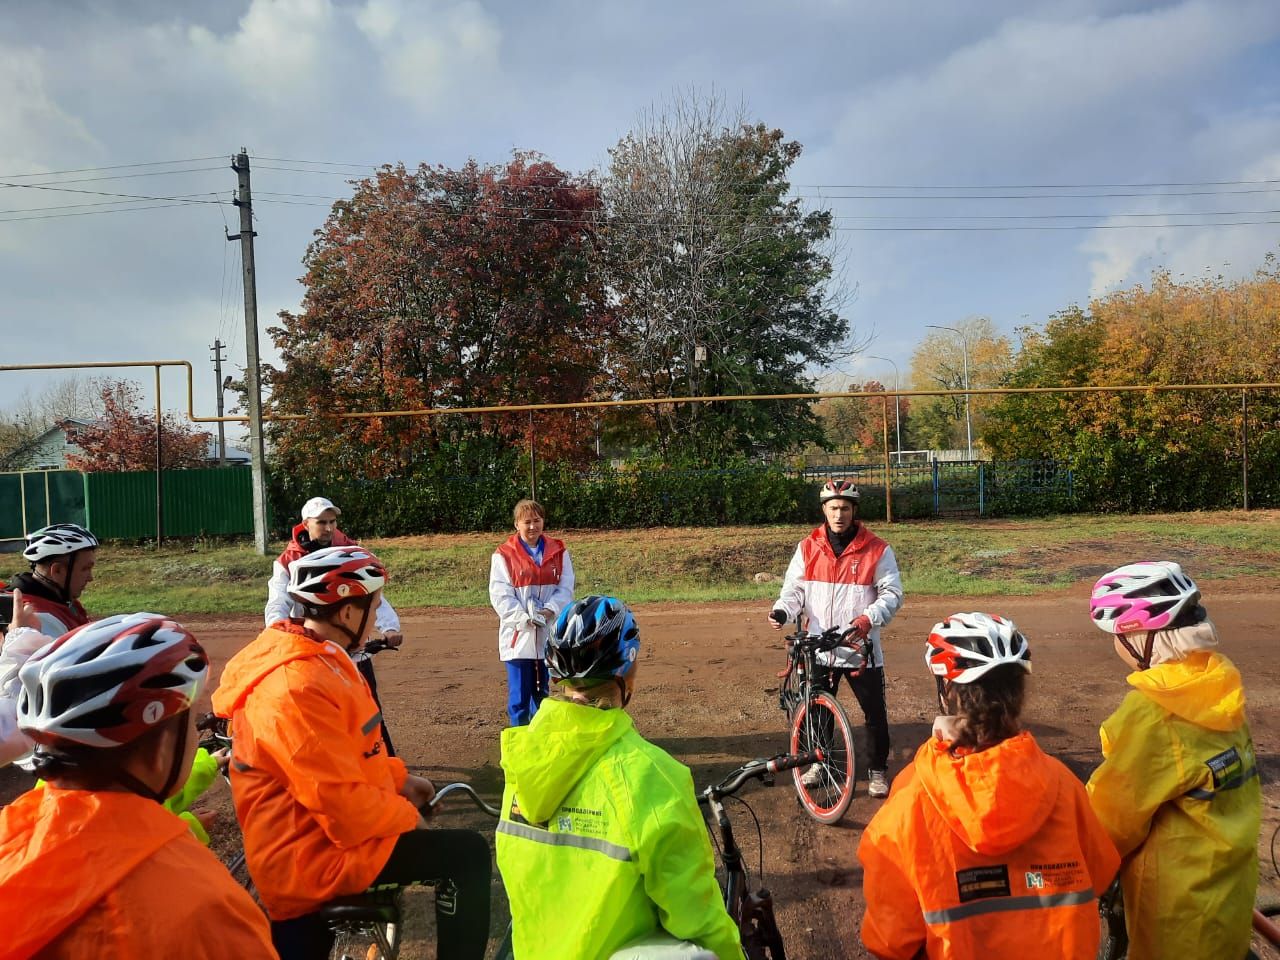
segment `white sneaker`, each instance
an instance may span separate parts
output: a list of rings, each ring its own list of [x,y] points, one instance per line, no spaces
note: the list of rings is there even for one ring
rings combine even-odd
[[[869,775],[868,796],[879,799],[887,797],[890,791],[890,786],[887,777],[887,771],[881,770],[870,770]]]
[[[801,784],[807,787],[814,787],[820,785],[824,779],[824,773],[822,764],[818,763],[814,763],[803,774],[800,779]]]

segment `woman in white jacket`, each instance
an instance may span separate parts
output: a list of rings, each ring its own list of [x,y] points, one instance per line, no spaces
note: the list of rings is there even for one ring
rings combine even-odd
[[[508,715],[512,726],[521,726],[529,723],[548,689],[544,652],[550,626],[561,610],[573,601],[575,581],[571,560],[562,540],[544,536],[545,510],[537,501],[525,499],[518,502],[513,510],[516,532],[497,548],[492,557],[489,590],[491,603],[499,618],[498,644],[500,656],[506,667],[508,682]]]

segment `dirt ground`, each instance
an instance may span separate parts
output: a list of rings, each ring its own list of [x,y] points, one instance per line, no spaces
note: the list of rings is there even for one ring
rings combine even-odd
[[[705,785],[748,758],[785,751],[785,719],[777,707],[775,674],[784,664],[779,637],[765,624],[766,603],[708,605],[645,605],[636,610],[642,633],[641,671],[632,710],[639,731],[691,767],[696,784]],[[441,782],[465,779],[493,798],[500,793],[498,737],[505,724],[505,679],[496,654],[496,620],[489,610],[426,609],[405,615],[405,650],[379,655],[376,662],[385,713],[397,747],[412,769]],[[860,769],[857,795],[841,825],[823,827],[801,811],[788,781],[743,791],[764,828],[764,883],[773,891],[789,956],[803,960],[837,960],[866,957],[857,936],[862,912],[861,873],[856,857],[857,838],[879,804],[865,794],[865,769]],[[1032,641],[1035,670],[1026,721],[1043,746],[1084,779],[1100,758],[1097,729],[1126,693],[1125,669],[1084,615],[1088,587],[1040,598],[983,599],[979,608],[1012,617]],[[1280,621],[1280,585],[1268,580],[1211,582],[1205,599],[1223,638],[1223,651],[1237,663],[1246,678],[1250,717],[1264,784],[1264,826],[1260,843],[1262,884],[1277,887],[1269,843],[1280,819],[1280,666],[1275,657],[1274,625]],[[922,665],[923,639],[936,619],[975,605],[959,598],[911,598],[885,633],[893,769],[900,769],[929,734],[934,711],[933,681]],[[220,665],[254,636],[260,625],[253,619],[186,620]],[[731,807],[735,828],[754,874],[758,860],[755,831],[746,812]],[[426,921],[414,919],[404,957],[433,958]],[[221,849],[237,840],[224,787],[214,799],[224,815],[215,836]],[[492,820],[460,810],[442,814],[440,825],[473,826],[492,834]],[[493,930],[498,936],[507,921],[504,895],[495,871]],[[18,772],[0,772],[0,801],[25,786]],[[411,909],[427,914],[430,892],[413,893]],[[851,720],[860,723],[858,708],[844,689]]]

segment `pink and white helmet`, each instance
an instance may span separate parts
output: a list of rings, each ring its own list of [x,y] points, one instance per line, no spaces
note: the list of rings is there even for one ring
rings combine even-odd
[[[17,712],[18,727],[36,742],[54,748],[71,744],[110,749],[128,743],[167,719],[187,711],[199,695],[211,668],[207,655],[193,635],[176,622],[156,614],[142,612],[110,617],[83,625],[38,650],[21,668]]]
[[[1101,629],[1112,634],[1160,630],[1172,625],[1181,613],[1199,604],[1200,592],[1192,579],[1185,574],[1178,563],[1167,561],[1147,561],[1122,566],[1100,578],[1093,588],[1090,603],[1091,620]]]

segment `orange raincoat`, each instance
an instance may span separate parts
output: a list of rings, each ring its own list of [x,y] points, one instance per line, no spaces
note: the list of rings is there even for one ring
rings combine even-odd
[[[945,743],[935,739],[922,745],[912,763],[896,778],[889,798],[864,831],[858,851],[864,870],[865,911],[862,941],[876,957],[912,959],[922,947],[929,958],[1024,959],[1030,955],[1093,960],[1100,942],[1096,898],[1109,885],[1120,863],[1113,845],[1091,810],[1083,785],[1060,762],[1044,754],[1030,733],[1024,732],[986,750],[953,757]]]
[[[380,713],[360,673],[344,650],[315,636],[292,620],[269,626],[258,638],[228,662],[212,702],[217,714],[231,719],[234,741],[230,778],[237,817],[241,825],[248,868],[270,918],[284,921],[313,911],[329,899],[366,890],[385,865],[400,834],[415,829],[420,816],[413,804],[398,794],[408,775],[402,760],[388,757],[380,736]]]
[[[199,960],[233,957],[275,958],[268,922],[246,891],[235,883],[216,857],[192,837],[184,822],[151,800],[126,792],[66,790],[50,786],[27,792],[0,811],[0,959],[37,957],[46,960],[118,960],[169,957]]]

